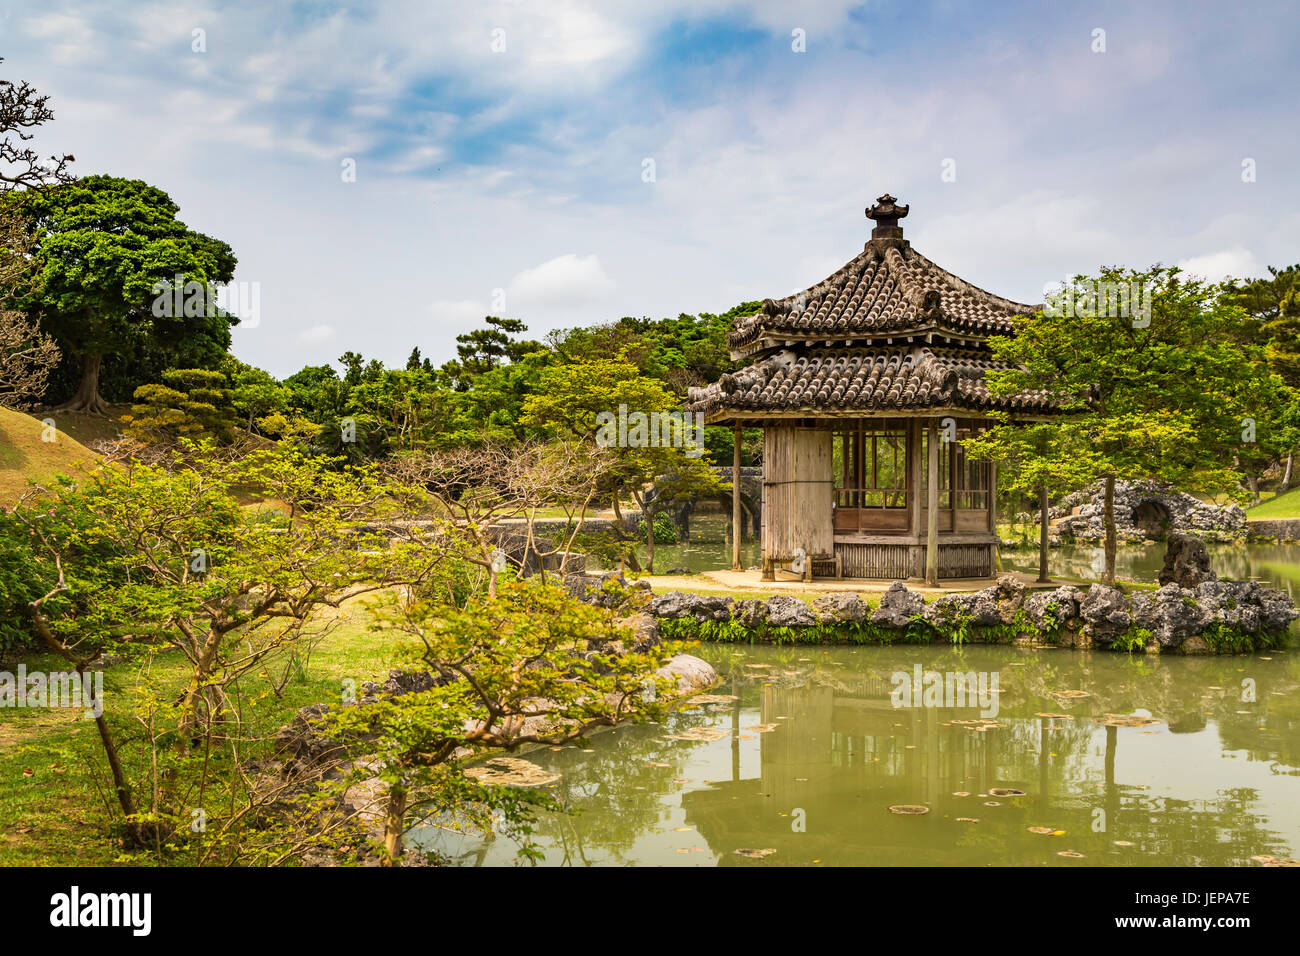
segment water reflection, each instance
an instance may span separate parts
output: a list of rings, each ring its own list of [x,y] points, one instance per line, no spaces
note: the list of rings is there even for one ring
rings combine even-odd
[[[1244,542],[1236,545],[1208,545],[1211,567],[1222,578],[1241,580],[1257,580],[1285,591],[1294,598],[1300,582],[1300,543],[1269,544]],[[1104,550],[1099,547],[1063,546],[1049,551],[1049,572],[1052,576],[1085,580],[1096,580],[1104,568]],[[1118,578],[1141,582],[1155,582],[1163,565],[1165,547],[1163,543],[1150,542],[1142,545],[1125,545],[1117,550],[1116,573]],[[1036,573],[1038,568],[1038,551],[1012,551],[1004,549],[1001,556],[1004,568]]]
[[[727,680],[716,692],[737,699],[681,712],[659,726],[621,728],[593,737],[588,749],[538,750],[527,757],[562,776],[552,792],[581,812],[540,821],[548,865],[634,864],[691,865],[1245,865],[1253,855],[1292,856],[1300,844],[1300,672],[1287,652],[1222,658],[1158,658],[1064,651],[919,646],[903,648],[705,648]],[[917,665],[939,672],[997,672],[1001,693],[995,725],[980,722],[977,708],[893,708],[890,675]],[[466,865],[509,864],[513,844],[424,831],[421,838]],[[1138,712],[1158,719],[1148,726],[1109,726],[1093,719]],[[902,816],[887,809],[904,803],[929,806],[925,815]],[[676,739],[687,731],[715,730],[713,740]],[[734,854],[737,849],[775,850],[759,860]],[[1025,791],[1026,796],[992,797],[998,787]],[[1074,700],[1052,696],[1065,689],[1089,694]],[[1031,833],[1030,826],[1066,831],[1061,836]],[[1243,681],[1249,679],[1256,699],[1243,701]],[[1082,860],[1057,855],[1066,850],[1084,854]]]

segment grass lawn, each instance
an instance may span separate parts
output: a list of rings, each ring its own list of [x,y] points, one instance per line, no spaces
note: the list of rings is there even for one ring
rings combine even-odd
[[[1264,501],[1247,510],[1247,519],[1279,519],[1300,518],[1300,488],[1296,488]]]
[[[108,832],[117,810],[109,785],[107,765],[93,720],[78,711],[0,709],[0,866],[43,865],[105,865],[134,862]],[[244,677],[247,702],[241,715],[254,735],[264,739],[259,756],[269,756],[276,728],[290,721],[299,708],[314,703],[339,701],[343,679],[352,678],[358,688],[364,680],[383,679],[396,660],[399,640],[367,629],[367,603],[376,599],[369,595],[319,617],[322,624],[333,619],[334,624],[311,652],[302,674],[290,680],[278,698],[270,686],[281,681],[283,672]],[[104,674],[105,709],[116,734],[130,780],[145,780],[143,729],[134,716],[134,687],[143,680],[182,688],[183,660],[173,652],[156,657],[152,674],[142,674],[132,665],[116,665]],[[26,657],[28,671],[66,669],[59,659],[47,656]]]

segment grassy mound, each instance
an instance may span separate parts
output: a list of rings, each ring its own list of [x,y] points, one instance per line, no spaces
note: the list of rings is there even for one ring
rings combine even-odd
[[[45,427],[40,419],[0,406],[0,505],[13,504],[32,481],[48,481],[58,474],[76,475],[99,459],[92,451],[60,429],[56,429],[55,440],[48,442],[41,440]]]
[[[1296,488],[1271,498],[1247,510],[1247,519],[1281,519],[1300,518],[1300,488]]]

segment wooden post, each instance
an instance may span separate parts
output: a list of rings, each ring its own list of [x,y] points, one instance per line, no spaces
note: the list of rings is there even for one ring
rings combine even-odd
[[[1040,522],[1039,571],[1037,582],[1047,584],[1050,580],[1048,573],[1049,527],[1049,498],[1047,486],[1044,482],[1039,488]]]
[[[919,536],[921,531],[921,480],[922,476],[921,447],[921,426],[919,421],[913,419],[908,421],[908,484],[909,530],[912,535]]]
[[[990,533],[996,534],[996,517],[997,513],[996,500],[996,485],[997,475],[995,462],[989,461],[987,466],[988,470],[988,529]]]
[[[930,587],[938,587],[938,550],[939,452],[938,429],[935,422],[931,421],[928,426],[927,440],[928,444],[927,534],[925,584]]]
[[[733,549],[733,571],[742,571],[742,546],[743,526],[741,506],[741,427],[738,423],[734,425],[733,460],[732,519]]]

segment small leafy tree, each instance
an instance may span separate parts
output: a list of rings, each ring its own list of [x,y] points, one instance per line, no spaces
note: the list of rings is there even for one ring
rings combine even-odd
[[[210,754],[231,742],[240,707],[234,688],[321,631],[315,612],[390,586],[421,583],[453,548],[433,528],[423,527],[417,537],[398,504],[403,494],[371,469],[341,470],[288,449],[272,449],[229,459],[209,447],[183,443],[156,465],[125,457],[92,475],[79,487],[67,484],[23,503],[8,520],[28,527],[33,557],[51,585],[28,605],[36,631],[48,647],[81,669],[102,652],[122,653],[145,663],[170,649],[184,662],[179,685],[151,687],[138,708],[151,745],[149,786],[136,786],[124,774],[116,743],[102,724],[101,733],[125,820],[137,842],[162,841],[178,830],[207,772]],[[251,491],[283,505],[280,512],[245,512],[238,497]],[[388,524],[387,535],[365,530]]]
[[[608,650],[613,640],[630,644],[631,634],[615,624],[610,612],[575,601],[560,588],[536,582],[504,582],[495,596],[481,596],[462,609],[420,599],[403,601],[382,614],[376,627],[411,638],[415,666],[431,675],[433,687],[335,713],[327,723],[341,738],[360,738],[362,752],[377,754],[388,790],[384,826],[385,862],[396,866],[403,856],[404,834],[415,810],[473,815],[485,827],[492,810],[503,811],[510,832],[525,839],[531,831],[529,809],[555,806],[545,795],[485,783],[465,774],[461,762],[471,757],[512,751],[529,744],[560,746],[627,719],[650,720],[661,716],[676,688],[676,680],[656,673],[672,652],[663,645],[642,653]],[[535,859],[536,850],[524,842],[523,855]]]
[[[174,441],[181,438],[199,439],[208,438],[224,442],[231,440],[235,423],[231,389],[224,372],[205,369],[168,369],[162,373],[163,383],[141,385],[135,391],[131,413],[121,418],[128,435],[141,441]]]
[[[991,339],[995,357],[1010,364],[1009,370],[988,374],[990,389],[1002,397],[1025,391],[1044,391],[1054,396],[1063,412],[1050,427],[1005,421],[971,446],[988,457],[1026,461],[1028,448],[1051,432],[1029,473],[1045,480],[1076,481],[1085,470],[1104,482],[1106,583],[1113,585],[1117,547],[1114,508],[1115,481],[1151,478],[1195,490],[1235,492],[1241,482],[1224,450],[1244,448],[1243,423],[1260,397],[1276,386],[1260,349],[1232,335],[1242,322],[1242,310],[1228,299],[1223,288],[1182,276],[1178,269],[1157,266],[1145,271],[1104,268],[1095,279],[1079,275],[1049,309],[1017,320],[1013,336]],[[1150,315],[1107,307],[1096,291],[1110,288],[1137,288],[1150,297]]]

